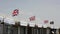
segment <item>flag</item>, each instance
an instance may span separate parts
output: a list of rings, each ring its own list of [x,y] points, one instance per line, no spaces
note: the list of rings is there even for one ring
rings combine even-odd
[[[35,16],[33,16],[29,18],[30,21],[34,21],[35,20]]]
[[[44,20],[44,23],[48,23],[48,20]]]
[[[19,10],[18,9],[15,9],[14,11],[13,9],[12,16],[17,16],[19,14]]]
[[[54,21],[50,21],[50,24],[54,24]]]

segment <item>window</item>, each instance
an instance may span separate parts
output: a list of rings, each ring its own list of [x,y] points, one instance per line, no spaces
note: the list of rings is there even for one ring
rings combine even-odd
[[[3,34],[3,24],[0,24],[0,34]]]
[[[42,28],[42,34],[47,34],[47,29],[46,28]]]
[[[35,27],[33,30],[33,34],[38,34],[38,31]]]
[[[42,34],[42,29],[40,28],[38,28],[38,34]]]
[[[33,28],[32,27],[28,27],[27,32],[27,34],[33,34]]]
[[[3,29],[3,34],[18,34],[18,27],[15,27],[11,25],[4,24]]]
[[[5,25],[4,23],[3,28],[3,34],[8,34],[8,25]]]
[[[14,34],[18,34],[18,27],[13,26],[12,29],[11,33]]]
[[[11,26],[8,26],[8,34],[11,34]]]
[[[22,26],[20,28],[20,34],[26,34],[27,30],[27,28]]]
[[[38,34],[47,34],[47,29],[45,28],[38,28]]]
[[[4,24],[3,29],[3,33],[6,34],[11,34],[11,25],[8,25]]]

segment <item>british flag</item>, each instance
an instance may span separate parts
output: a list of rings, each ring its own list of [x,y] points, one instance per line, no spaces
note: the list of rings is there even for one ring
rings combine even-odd
[[[13,16],[17,16],[19,14],[19,10],[17,9],[15,9],[12,13]]]
[[[44,23],[48,23],[48,20],[44,20]]]
[[[34,21],[35,20],[35,16],[33,16],[29,18],[30,21]]]

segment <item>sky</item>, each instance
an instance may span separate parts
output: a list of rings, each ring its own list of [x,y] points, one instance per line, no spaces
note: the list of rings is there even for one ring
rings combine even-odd
[[[44,20],[49,20],[49,21],[53,20],[54,22],[54,26],[56,26],[60,27],[60,15],[59,17],[60,13],[60,0],[0,0],[0,15],[4,15],[6,17],[12,17],[12,14],[13,10],[15,9],[19,9],[19,15],[15,17],[12,18],[14,18],[20,20],[24,20],[29,21],[29,17],[34,16],[36,16],[36,20],[35,20],[37,23],[44,24]]]

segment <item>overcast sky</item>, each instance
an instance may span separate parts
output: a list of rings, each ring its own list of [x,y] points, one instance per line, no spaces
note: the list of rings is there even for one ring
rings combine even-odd
[[[16,17],[13,18],[19,19],[17,18],[22,19],[24,19],[29,20],[27,19],[31,16],[36,16],[36,21],[39,23],[43,23],[44,20],[50,20],[48,21],[52,20],[56,23],[54,23],[55,26],[59,26],[60,28],[60,0],[0,0],[0,15],[2,15],[2,14],[8,17],[11,17],[13,9],[14,10],[15,9],[19,9],[20,14]]]

